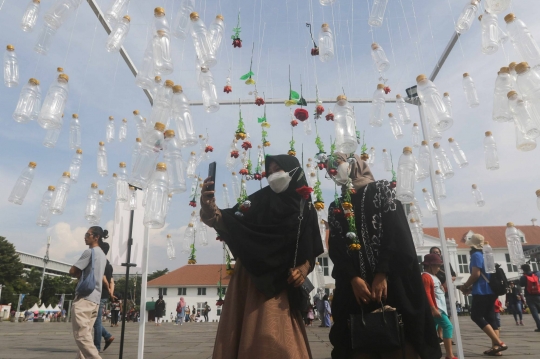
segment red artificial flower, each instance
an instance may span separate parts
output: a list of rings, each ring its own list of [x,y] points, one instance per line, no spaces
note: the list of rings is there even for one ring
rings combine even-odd
[[[321,105],[317,105],[316,108],[316,113],[319,115],[321,115],[325,110],[323,106]]]
[[[257,97],[255,101],[255,104],[258,106],[264,105],[265,103],[264,99],[260,97]]]
[[[296,127],[298,125],[298,121],[296,120],[292,120],[291,122],[291,126],[294,127]]]
[[[326,168],[326,164],[322,162],[321,162],[317,164],[318,168],[321,170],[325,168]]]
[[[207,153],[209,152],[213,152],[213,147],[209,145],[208,144],[205,148],[205,152]]]
[[[350,212],[346,212],[348,213],[345,213],[345,218],[350,218],[354,217],[354,213]]]
[[[333,176],[335,176],[337,174],[337,170],[334,168],[332,168],[328,170],[328,173]]]
[[[397,181],[392,181],[390,184],[390,188],[395,188],[397,183],[395,182]]]
[[[242,46],[242,40],[239,38],[235,38],[234,40],[233,38],[233,43],[232,43],[234,47],[235,48],[239,47],[240,49]]]
[[[353,188],[354,189],[350,189],[350,194],[356,194],[356,190]]]
[[[314,190],[310,187],[304,185],[304,186],[301,187],[296,189],[296,192],[303,198],[307,200],[308,198],[309,200],[310,195],[313,191]]]
[[[342,210],[339,208],[334,208],[333,210],[333,214],[338,215],[342,214]]]
[[[309,118],[309,114],[308,111],[302,108],[299,108],[295,110],[294,115],[298,120],[303,121],[307,120]]]
[[[255,175],[254,173],[254,179],[256,180],[260,180],[258,181],[262,180],[262,175],[258,173],[256,173]]]
[[[224,92],[228,93],[232,92],[232,87],[228,85],[227,85],[225,86],[224,87],[223,93]]]
[[[250,207],[247,207],[243,205],[240,205],[239,208],[241,212],[246,212],[248,211]]]
[[[266,173],[264,170],[261,175],[264,179],[266,177]]]
[[[236,158],[240,157],[239,156],[239,151],[233,150],[235,151],[231,151],[230,156]]]
[[[325,117],[326,120],[329,121],[334,121],[334,117],[333,113],[328,113]]]
[[[193,207],[196,207],[197,205],[196,201],[193,200],[189,202],[189,205]]]
[[[217,299],[216,306],[222,306],[224,304],[224,300],[223,299],[219,299],[218,301]]]
[[[252,145],[250,141],[244,141],[241,146],[243,149],[247,151],[248,149],[252,148]]]
[[[241,175],[245,175],[249,174],[248,170],[246,168],[242,168],[241,170],[240,168],[239,174]]]
[[[389,86],[385,86],[387,87],[384,87],[384,91],[386,95],[387,94],[391,92],[391,90]]]
[[[313,48],[311,50],[311,55],[314,56],[318,56],[319,54],[319,48],[317,47]]]

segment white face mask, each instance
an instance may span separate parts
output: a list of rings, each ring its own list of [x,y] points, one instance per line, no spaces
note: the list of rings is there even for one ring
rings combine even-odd
[[[268,182],[271,189],[276,193],[281,193],[285,191],[288,187],[294,173],[298,168],[296,168],[288,172],[276,172],[272,174],[268,177]],[[292,171],[292,175],[290,174]]]
[[[342,162],[337,168],[337,174],[333,177],[334,181],[338,184],[343,185],[347,183],[349,179],[349,171],[350,167],[348,162]]]

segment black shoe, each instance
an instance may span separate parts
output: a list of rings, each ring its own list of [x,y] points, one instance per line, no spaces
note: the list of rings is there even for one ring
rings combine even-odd
[[[116,338],[112,337],[110,339],[105,341],[105,345],[103,351],[105,351],[110,345],[114,340]]]
[[[540,332],[540,329],[536,329],[533,331],[537,332]]]

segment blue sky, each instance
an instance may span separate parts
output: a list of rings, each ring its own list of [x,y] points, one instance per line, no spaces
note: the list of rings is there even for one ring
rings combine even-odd
[[[52,235],[51,258],[72,263],[84,248],[83,235],[88,226],[83,216],[89,184],[96,181],[104,189],[109,179],[99,177],[95,166],[98,142],[104,140],[108,116],[115,116],[117,129],[123,117],[129,120],[128,141],[107,145],[110,174],[122,160],[129,162],[136,131],[131,115],[135,108],[148,117],[151,106],[119,55],[107,53],[105,49],[106,34],[86,2],[58,31],[47,57],[32,52],[44,13],[53,1],[43,1],[37,27],[32,33],[24,33],[18,25],[28,2],[19,0],[0,0],[0,45],[15,45],[20,65],[20,85],[15,88],[0,87],[0,144],[3,154],[0,158],[0,187],[1,232],[22,251],[43,255],[47,235]],[[252,88],[238,78],[249,71],[251,48],[255,42],[253,65],[258,92],[269,98],[288,97],[288,68],[290,64],[293,90],[299,91],[302,78],[304,97],[314,98],[317,84],[321,98],[333,99],[344,90],[349,98],[370,98],[380,78],[370,57],[370,45],[374,40],[384,47],[392,66],[384,75],[392,91],[387,97],[392,98],[414,84],[416,76],[421,73],[429,75],[450,38],[465,1],[419,1],[405,0],[389,1],[383,26],[371,30],[367,23],[371,1],[337,0],[332,7],[322,7],[317,0],[196,1],[196,9],[208,27],[218,13],[224,15],[226,26],[224,41],[217,55],[218,64],[212,69],[220,100],[250,99]],[[512,61],[521,61],[509,42],[496,53],[488,56],[481,53],[480,24],[476,20],[472,29],[460,38],[435,82],[441,92],[449,91],[453,100],[454,126],[443,134],[443,147],[449,152],[447,138],[454,137],[466,153],[470,165],[463,169],[455,168],[456,175],[445,183],[448,197],[441,204],[445,226],[492,226],[512,221],[519,225],[530,225],[530,219],[537,216],[535,190],[539,188],[538,149],[525,153],[516,150],[513,124],[492,122],[493,88],[498,69]],[[55,77],[58,65],[70,76],[70,92],[63,129],[56,148],[49,149],[41,145],[45,132],[37,123],[18,124],[11,119],[22,85],[31,77],[39,78],[43,95]],[[49,229],[37,227],[35,221],[43,192],[67,170],[73,153],[68,144],[69,117],[78,112],[82,127],[83,164],[79,182],[73,185],[64,215],[53,216]],[[186,265],[187,259],[180,251],[182,236],[192,210],[188,205],[188,193],[174,196],[165,229],[151,231],[150,270]],[[214,150],[210,159],[218,162],[218,183],[230,183],[230,177],[224,165],[238,120],[238,106],[222,106],[218,113],[208,114],[198,107],[192,108],[197,133],[208,133]],[[128,12],[132,19],[130,33],[124,45],[136,65],[140,67],[155,6],[163,6],[170,21],[176,13],[179,1],[131,0]],[[405,138],[396,141],[386,120],[382,128],[370,128],[368,122],[369,104],[356,104],[355,109],[358,128],[365,132],[366,144],[377,149],[376,162],[372,169],[376,179],[390,179],[390,173],[383,170],[381,156],[383,148],[391,150],[396,162],[403,147],[411,144],[411,125],[404,128]],[[184,41],[173,38],[172,47],[175,70],[168,78],[181,85],[190,100],[201,101],[201,95],[196,83],[194,49],[190,38]],[[290,138],[289,109],[282,105],[272,105],[267,108],[271,154],[286,153]],[[323,21],[328,23],[335,34],[336,58],[325,64],[309,54],[312,44],[305,22],[312,23],[315,37]],[[38,163],[35,180],[22,207],[9,203],[7,198],[19,174],[30,160]],[[539,13],[532,0],[515,2],[511,10],[530,27],[532,34],[540,40],[540,25],[534,23]],[[492,172],[485,169],[482,142],[486,130],[492,130],[499,149],[500,169]],[[263,107],[244,105],[241,110],[254,147],[260,143],[260,129],[256,120],[263,115]],[[467,106],[461,85],[463,72],[469,72],[477,84],[481,105],[473,110]],[[294,130],[298,151],[303,146],[305,159],[316,154],[315,135],[305,136],[301,125]],[[198,263],[221,262],[221,246],[210,237],[210,245],[198,251]],[[240,8],[243,48],[234,50],[229,39],[237,19]],[[416,195],[421,203],[426,227],[436,226],[435,217],[428,215],[421,196],[422,187],[430,187],[427,180],[417,185]],[[323,120],[317,125],[328,150],[334,124]],[[487,204],[482,209],[475,206],[470,189],[475,182],[484,195]],[[177,259],[167,261],[165,235],[171,233],[177,249]],[[111,226],[114,207],[112,203],[105,203],[101,226]],[[328,204],[333,198],[333,182],[323,181],[324,196]],[[229,94],[221,92],[230,70],[233,92]],[[413,122],[419,122],[417,109],[410,106]],[[108,8],[109,0],[97,0],[102,9]],[[257,190],[259,183],[248,183],[249,192]],[[386,104],[387,112],[396,112],[394,104]],[[208,161],[197,170],[205,175]],[[499,27],[504,28],[503,14],[499,16]],[[324,103],[326,109],[333,108],[334,102]],[[186,160],[189,152],[199,147],[184,150]],[[313,114],[314,105],[307,108]]]

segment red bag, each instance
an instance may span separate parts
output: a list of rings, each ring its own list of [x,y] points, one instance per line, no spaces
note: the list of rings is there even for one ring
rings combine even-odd
[[[534,274],[530,274],[532,275],[526,275],[527,283],[526,287],[528,295],[540,295],[539,281],[538,277]]]
[[[179,313],[183,312],[182,311],[182,308],[180,304],[181,303],[178,303],[176,308],[176,312]]]

